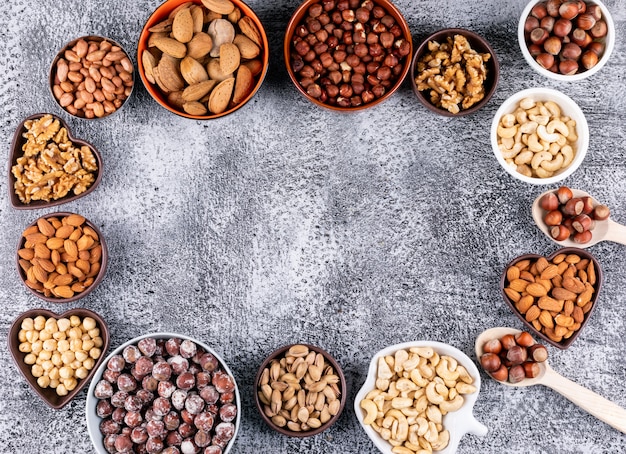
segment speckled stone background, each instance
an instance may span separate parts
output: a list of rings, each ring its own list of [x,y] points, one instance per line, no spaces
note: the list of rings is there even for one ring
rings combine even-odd
[[[139,81],[130,102],[116,116],[92,123],[69,118],[53,103],[47,87],[48,69],[54,55],[65,42],[86,34],[106,35],[122,43],[136,60],[136,44],[142,26],[159,1],[14,0],[3,4],[0,16],[0,135],[6,160],[14,130],[23,117],[39,112],[53,112],[68,120],[76,135],[92,142],[102,152],[105,168],[103,181],[93,194],[61,208],[83,214],[100,227],[109,245],[110,263],[105,279],[95,292],[69,307],[83,306],[101,313],[110,326],[112,348],[145,332],[172,331],[194,336],[213,346],[228,361],[240,386],[243,401],[242,424],[233,453],[373,453],[377,451],[358,424],[353,408],[354,396],[364,380],[371,355],[389,344],[412,340],[434,340],[449,343],[473,357],[474,338],[484,329],[495,326],[523,327],[504,303],[497,286],[506,262],[523,253],[551,254],[557,248],[532,222],[529,205],[546,188],[526,185],[506,175],[496,162],[489,143],[489,126],[500,103],[521,88],[544,86],[560,89],[579,103],[588,120],[592,139],[584,164],[564,183],[590,192],[613,208],[613,219],[626,224],[626,43],[626,1],[607,0],[617,26],[617,43],[610,62],[595,76],[576,83],[560,83],[535,74],[526,64],[516,41],[517,22],[525,1],[396,0],[408,20],[416,46],[429,33],[444,27],[467,27],[488,38],[501,64],[501,79],[495,96],[483,110],[467,118],[444,118],[430,113],[413,97],[408,80],[387,103],[355,115],[341,115],[315,107],[301,97],[288,79],[282,54],[284,31],[298,0],[249,0],[267,29],[271,48],[270,67],[262,88],[250,103],[233,115],[206,123],[175,117],[154,102]],[[483,374],[483,385],[474,415],[490,429],[484,438],[468,435],[462,439],[458,453],[626,453],[626,436],[599,421],[548,388],[513,389],[498,384]],[[303,440],[285,438],[265,427],[253,404],[253,378],[266,353],[292,341],[314,343],[333,353],[343,367],[349,383],[349,402],[337,424],[319,436]],[[558,372],[626,408],[626,246],[603,242],[591,249],[605,269],[605,284],[593,317],[570,350],[550,349],[551,364]],[[6,347],[0,349],[0,453],[93,453],[84,418],[85,390],[62,411],[51,410],[38,399],[19,375]],[[43,302],[26,291],[15,269],[15,249],[21,230],[38,216],[56,210],[16,211],[10,207],[6,177],[0,180],[0,336],[4,345],[10,324],[23,311],[40,306],[58,311],[68,309]]]

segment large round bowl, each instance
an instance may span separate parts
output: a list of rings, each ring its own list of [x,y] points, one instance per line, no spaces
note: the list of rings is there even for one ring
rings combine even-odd
[[[589,128],[585,117],[581,109],[573,99],[559,91],[548,88],[531,88],[517,92],[504,101],[494,115],[491,126],[490,139],[493,152],[497,160],[504,170],[515,178],[524,182],[536,185],[546,185],[560,182],[575,172],[585,158],[589,144]],[[498,135],[498,127],[503,116],[514,113],[520,101],[528,97],[536,102],[554,101],[560,107],[562,116],[566,116],[575,121],[577,140],[573,143],[574,157],[571,163],[566,167],[559,170],[549,177],[543,178],[524,175],[518,172],[516,164],[507,161],[499,148]]]
[[[541,3],[545,4],[547,0],[531,0],[526,6],[521,14],[518,26],[518,42],[523,55],[528,64],[538,73],[549,78],[561,81],[578,81],[596,74],[609,60],[615,45],[616,35],[616,29],[610,12],[606,6],[599,0],[595,0],[591,1],[585,0],[586,8],[591,5],[597,5],[601,12],[602,19],[606,24],[606,36],[594,40],[603,44],[603,50],[597,56],[597,63],[589,69],[585,69],[582,65],[575,74],[563,74],[559,72],[557,68],[547,69],[539,64],[529,48],[530,42],[528,37],[529,33],[525,29],[527,19],[535,7]],[[571,20],[573,25],[568,39],[571,41],[571,34],[577,27],[577,17]],[[558,63],[562,56],[558,55],[554,58]],[[546,50],[540,47],[536,52]],[[542,16],[543,12],[538,15]]]
[[[143,335],[130,340],[121,345],[112,351],[97,369],[87,392],[86,411],[86,419],[89,436],[97,453],[102,454],[109,454],[105,448],[103,436],[100,430],[100,424],[102,420],[97,413],[97,406],[99,399],[96,398],[94,394],[96,387],[101,380],[109,362],[114,356],[122,355],[126,347],[135,346],[142,340],[148,338],[153,338],[157,340],[164,340],[176,338],[182,341],[189,340],[196,344],[197,347],[212,355],[217,359],[220,369],[230,376],[235,385],[234,390],[234,398],[233,402],[237,408],[236,418],[231,422],[234,424],[234,432],[231,438],[223,449],[223,454],[229,453],[233,446],[240,426],[241,410],[241,399],[238,387],[233,374],[224,360],[208,345],[191,337],[182,334],[165,332],[156,333]],[[191,357],[189,360],[190,365],[196,364]],[[219,417],[215,415],[215,426],[219,421]],[[153,397],[158,397],[156,390]],[[145,408],[140,411],[145,412]]]
[[[480,374],[474,362],[465,354],[456,348],[444,343],[433,341],[412,341],[389,346],[376,353],[371,360],[365,382],[356,395],[354,406],[355,413],[363,429],[382,454],[393,454],[392,445],[387,441],[370,425],[364,424],[366,412],[361,406],[361,402],[376,386],[378,365],[379,359],[389,356],[393,356],[400,350],[407,350],[413,348],[431,347],[435,353],[441,356],[446,355],[453,358],[466,369],[473,381],[473,386],[477,389],[472,394],[463,394],[464,402],[458,410],[447,413],[442,419],[443,429],[449,431],[449,442],[445,448],[437,452],[443,454],[451,454],[455,453],[461,438],[468,433],[480,436],[486,435],[488,429],[474,418],[472,411],[480,392],[481,384]]]
[[[235,9],[233,13],[226,13],[208,12],[201,0],[167,0],[158,7],[150,16],[144,26],[139,38],[137,55],[139,74],[146,89],[155,101],[164,108],[173,113],[184,117],[199,120],[206,120],[219,118],[235,112],[249,102],[261,87],[268,69],[269,59],[269,45],[265,30],[260,20],[253,10],[241,0],[230,0],[226,2],[215,2],[216,7],[221,11],[230,4],[234,5]],[[203,113],[196,113],[199,106],[185,110],[182,97],[183,88],[188,87],[189,83],[186,79],[178,91],[167,90],[157,84],[154,79],[150,80],[153,76],[147,76],[146,57],[144,53],[156,48],[151,41],[152,30],[157,30],[165,25],[168,35],[171,30],[173,17],[181,8],[185,8],[191,6],[201,7],[206,13],[204,17],[213,20],[217,18],[224,19],[234,24],[236,35],[254,35],[260,49],[258,56],[246,60],[241,52],[240,67],[250,64],[251,72],[235,70],[231,77],[236,80],[227,105],[223,110],[207,111]],[[197,101],[207,110],[211,91]],[[208,56],[203,56],[196,59],[199,64],[207,68]],[[205,23],[202,27],[202,32],[207,33],[209,25]],[[159,50],[153,50],[153,57],[160,54]],[[216,84],[211,90],[216,90],[220,85]],[[234,15],[240,13],[239,19]],[[250,47],[249,39],[246,45]],[[191,44],[186,44],[188,50]],[[224,97],[222,90],[220,97]],[[178,74],[179,81],[182,76]],[[243,19],[245,23],[239,23]],[[199,33],[194,32],[194,36]]]

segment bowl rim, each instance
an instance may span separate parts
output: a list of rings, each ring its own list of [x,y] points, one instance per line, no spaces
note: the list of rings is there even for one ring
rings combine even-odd
[[[130,345],[135,345],[141,340],[145,338],[165,339],[174,338],[179,338],[182,340],[189,340],[201,347],[207,352],[212,354],[218,361],[223,370],[232,378],[235,385],[235,400],[237,407],[237,414],[234,421],[235,429],[233,436],[223,450],[223,454],[228,454],[231,450],[233,446],[241,425],[241,421],[242,403],[238,385],[234,375],[229,367],[220,354],[207,344],[193,337],[183,334],[165,331],[144,334],[131,339],[118,346],[110,352],[95,371],[87,392],[85,407],[85,416],[89,437],[96,452],[100,454],[108,454],[103,444],[102,437],[99,427],[99,422],[102,418],[98,417],[96,413],[97,398],[93,395],[96,386],[99,381],[108,362],[114,355],[121,354],[124,348]]]
[[[528,253],[517,256],[508,262],[505,266],[499,282],[500,292],[505,302],[516,316],[520,319],[528,330],[534,335],[540,338],[551,345],[562,350],[569,348],[583,330],[597,306],[598,300],[604,281],[604,277],[602,269],[596,257],[585,249],[573,247],[564,247],[558,249],[552,253],[547,255],[541,255],[533,253]],[[528,322],[522,314],[516,309],[514,304],[509,298],[504,291],[506,279],[506,272],[509,267],[522,260],[529,259],[536,259],[544,257],[550,260],[561,253],[568,254],[572,253],[587,258],[593,262],[596,270],[596,280],[595,291],[592,297],[593,304],[589,312],[585,316],[580,329],[574,332],[571,337],[560,342],[555,342],[543,333],[535,329],[532,323]]]
[[[611,14],[606,5],[599,0],[584,0],[588,4],[594,4],[599,6],[602,11],[603,18],[607,25],[607,35],[605,38],[605,49],[603,54],[596,65],[588,70],[571,75],[566,75],[552,72],[540,66],[530,54],[526,41],[524,27],[526,19],[529,15],[532,8],[538,3],[546,0],[530,0],[521,13],[517,32],[518,44],[526,62],[539,74],[555,80],[568,82],[581,80],[593,75],[602,69],[608,61],[614,49],[616,38],[616,32],[614,22]]]
[[[463,436],[468,433],[484,436],[489,429],[477,421],[473,415],[473,408],[480,394],[482,382],[480,373],[474,361],[465,353],[452,345],[437,341],[423,340],[415,340],[390,345],[373,354],[370,360],[365,381],[357,393],[354,400],[354,410],[361,427],[381,453],[392,454],[393,446],[385,440],[370,426],[363,424],[363,411],[360,407],[360,403],[370,391],[374,390],[378,359],[385,356],[394,354],[399,350],[414,347],[432,347],[437,353],[452,356],[457,362],[465,367],[474,380],[473,384],[476,388],[476,392],[464,395],[465,401],[458,411],[449,413],[444,416],[444,428],[450,432],[450,442],[446,448],[438,452],[442,454],[453,454]]]
[[[166,96],[160,93],[160,89],[149,82],[146,78],[142,58],[142,52],[148,48],[147,43],[150,32],[148,28],[165,19],[173,9],[189,1],[202,6],[202,0],[165,0],[152,11],[142,28],[137,43],[137,66],[139,75],[145,89],[153,100],[159,105],[170,112],[184,118],[195,120],[211,120],[221,118],[233,113],[246,105],[260,89],[268,73],[270,48],[269,43],[265,29],[260,19],[253,9],[242,0],[229,0],[242,10],[243,15],[252,18],[260,34],[263,45],[262,52],[262,70],[255,78],[257,80],[254,88],[243,101],[219,114],[201,115],[193,115],[177,110],[165,101]]]
[[[411,86],[416,97],[427,109],[442,116],[451,117],[459,117],[469,115],[481,109],[489,102],[496,90],[499,82],[500,74],[500,68],[499,61],[495,52],[489,42],[482,36],[470,29],[458,28],[446,28],[440,29],[432,33],[422,40],[413,56],[410,68],[410,72]],[[468,109],[461,110],[456,114],[435,106],[418,90],[415,81],[415,73],[417,64],[419,57],[427,46],[429,42],[444,36],[460,34],[470,39],[475,42],[479,42],[492,55],[487,65],[492,67],[493,75],[491,86],[481,101]]]
[[[56,410],[60,409],[67,405],[82,389],[86,387],[94,375],[96,370],[104,359],[110,343],[110,332],[107,324],[101,316],[94,311],[80,307],[67,310],[59,314],[47,309],[42,308],[32,309],[22,313],[15,318],[10,327],[7,341],[9,350],[16,366],[19,372],[24,378],[31,388],[47,405]],[[98,324],[103,342],[101,349],[101,354],[86,378],[80,380],[77,386],[65,396],[58,396],[52,388],[40,388],[37,384],[36,380],[30,373],[30,367],[23,361],[25,354],[19,351],[19,344],[18,335],[23,320],[29,317],[33,318],[43,314],[48,318],[52,317],[58,320],[65,317],[68,318],[72,315],[77,315],[83,318],[88,316],[93,318]]]
[[[9,162],[8,175],[9,183],[8,188],[12,207],[17,210],[30,210],[58,206],[78,199],[90,194],[101,182],[103,175],[103,162],[102,157],[98,149],[92,144],[85,140],[74,137],[71,129],[64,119],[52,113],[38,113],[29,116],[22,120],[15,130],[11,144]],[[96,177],[91,186],[81,194],[67,195],[62,198],[48,202],[44,201],[32,201],[27,204],[21,202],[15,191],[14,186],[16,179],[12,172],[12,167],[17,164],[17,159],[23,156],[21,148],[25,141],[22,135],[25,129],[24,125],[26,121],[38,119],[48,114],[52,115],[53,119],[57,119],[66,130],[70,141],[79,145],[89,147],[95,157],[98,168],[96,171]]]
[[[76,37],[63,45],[53,59],[49,67],[48,76],[48,91],[55,104],[65,113],[73,118],[87,121],[102,120],[118,113],[132,96],[136,83],[135,71],[131,72],[132,80],[131,91],[128,96],[124,99],[121,105],[114,112],[106,113],[101,117],[86,118],[71,113],[61,106],[59,102],[54,95],[52,88],[54,84],[54,79],[56,72],[55,66],[59,59],[63,57],[64,51],[73,46],[80,40],[109,41],[112,45],[117,46],[121,49],[132,64],[132,59],[130,55],[122,45],[114,39],[99,35],[93,34]]]
[[[25,239],[22,234],[27,229],[37,224],[37,221],[42,218],[47,219],[51,217],[63,217],[79,213],[69,212],[53,212],[38,217],[21,231],[19,237],[15,254],[17,271],[21,281],[26,289],[39,298],[51,303],[63,304],[76,301],[86,296],[96,289],[105,276],[108,263],[108,248],[106,242],[100,230],[97,226],[84,216],[86,225],[93,229],[98,235],[102,249],[100,269],[93,282],[87,289],[82,292],[74,294],[71,298],[64,298],[48,297],[27,286],[25,283],[24,273],[19,263],[20,258],[17,252],[25,244]]]
[[[493,116],[490,131],[490,139],[492,151],[500,165],[508,174],[521,181],[536,185],[547,185],[559,182],[573,174],[581,164],[587,153],[590,139],[588,124],[584,113],[578,104],[570,97],[562,92],[555,89],[544,87],[534,87],[525,89],[514,93],[503,101]],[[507,164],[498,148],[497,127],[502,116],[507,113],[512,113],[515,109],[515,104],[525,97],[530,97],[538,101],[553,100],[557,102],[563,111],[573,118],[574,114],[580,118],[575,119],[578,137],[575,157],[571,164],[566,168],[549,178],[542,178],[528,177],[521,174]]]
[[[390,98],[401,87],[410,71],[411,61],[414,49],[412,35],[408,22],[398,7],[391,0],[372,0],[375,4],[384,8],[387,13],[391,14],[401,27],[404,34],[403,38],[407,40],[410,45],[409,53],[406,57],[406,62],[402,71],[395,84],[381,97],[369,103],[354,107],[341,107],[324,103],[316,99],[309,96],[299,83],[290,65],[291,44],[291,40],[296,28],[312,4],[319,3],[319,0],[305,0],[299,4],[292,14],[288,22],[285,32],[283,43],[283,56],[287,73],[292,84],[301,95],[308,101],[320,107],[336,112],[348,113],[355,112],[359,112],[375,106],[379,105]]]
[[[253,383],[254,388],[253,392],[255,401],[256,408],[264,421],[270,428],[284,435],[297,438],[304,438],[314,436],[330,428],[340,417],[345,407],[347,401],[348,389],[346,378],[340,365],[335,358],[322,348],[308,343],[293,343],[285,345],[274,350],[266,357],[259,367]],[[317,353],[321,353],[331,364],[339,378],[341,387],[340,408],[336,415],[332,416],[330,420],[323,424],[318,428],[303,432],[295,432],[275,425],[268,416],[264,413],[262,404],[259,399],[258,393],[259,389],[258,385],[263,371],[271,361],[284,353],[295,345],[302,345]]]

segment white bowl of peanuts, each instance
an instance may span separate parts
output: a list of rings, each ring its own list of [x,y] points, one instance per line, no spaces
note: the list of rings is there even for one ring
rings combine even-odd
[[[589,141],[589,131],[586,119],[581,109],[571,98],[559,91],[547,88],[531,88],[517,92],[504,101],[493,117],[490,137],[492,148],[497,160],[508,173],[519,180],[536,185],[554,184],[570,176],[581,164],[587,152]]]
[[[359,422],[376,447],[384,454],[414,454],[422,452],[455,453],[462,436],[468,433],[485,436],[488,429],[474,418],[472,411],[480,391],[481,381],[479,372],[472,360],[457,348],[435,341],[415,341],[392,345],[376,353],[372,358],[365,383],[356,395],[354,407]]]

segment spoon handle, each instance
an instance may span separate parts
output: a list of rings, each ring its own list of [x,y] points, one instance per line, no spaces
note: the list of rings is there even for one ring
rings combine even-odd
[[[626,245],[626,226],[623,225],[609,219],[609,226],[606,235],[604,239],[607,240]]]
[[[546,373],[540,383],[554,390],[578,406],[597,418],[623,433],[626,433],[626,410],[592,391],[562,376],[550,368]]]

